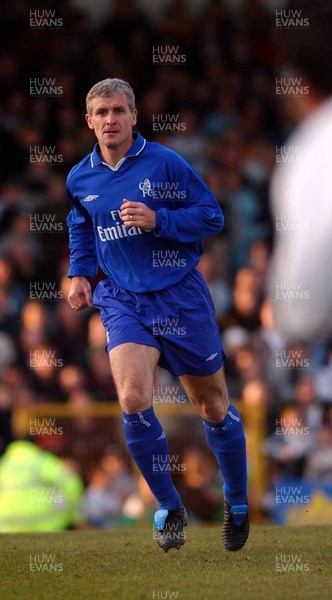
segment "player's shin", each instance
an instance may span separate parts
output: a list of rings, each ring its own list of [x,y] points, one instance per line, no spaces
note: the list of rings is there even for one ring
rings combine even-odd
[[[247,501],[247,475],[246,452],[246,442],[241,418],[236,408],[231,404],[229,410],[223,421],[219,423],[214,423],[204,420],[207,441],[214,453],[220,466],[224,481],[224,494],[226,499],[231,506],[245,504]]]
[[[143,411],[132,414],[122,413],[124,430],[129,452],[134,460],[157,500],[160,509],[175,509],[181,505],[181,499],[173,484],[170,473],[167,439],[152,407]]]

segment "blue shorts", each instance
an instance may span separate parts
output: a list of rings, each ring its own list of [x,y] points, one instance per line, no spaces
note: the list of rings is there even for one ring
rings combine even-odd
[[[101,319],[107,334],[106,352],[119,345],[130,342],[156,347],[161,353],[159,365],[168,370],[176,377],[187,374],[201,376],[213,374],[223,365],[224,353],[215,317],[215,311],[212,299],[204,279],[198,270],[194,270],[182,280],[174,285],[157,292],[141,293],[134,293],[121,288],[111,279],[105,279],[98,283],[93,296],[94,306],[101,311]]]

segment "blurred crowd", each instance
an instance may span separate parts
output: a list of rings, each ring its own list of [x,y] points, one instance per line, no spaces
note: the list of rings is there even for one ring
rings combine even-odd
[[[236,9],[221,0],[209,0],[193,3],[177,0],[152,3],[132,0],[97,1],[71,0],[39,3],[39,11],[55,10],[58,25],[39,27],[31,19],[31,2],[20,0],[2,3],[4,26],[1,38],[0,87],[0,406],[1,414],[0,455],[12,438],[10,415],[15,407],[54,402],[84,407],[102,401],[116,402],[116,394],[105,351],[105,334],[96,310],[73,312],[66,300],[69,285],[66,216],[69,209],[65,194],[66,175],[72,166],[93,149],[94,138],[84,121],[86,93],[94,83],[109,76],[129,80],[135,91],[139,113],[138,128],[145,137],[171,147],[188,159],[203,177],[222,206],[225,216],[225,229],[207,243],[199,267],[207,281],[216,306],[217,318],[227,355],[226,372],[231,398],[250,406],[260,406],[267,414],[265,453],[272,482],[284,475],[332,480],[332,463],[318,458],[332,453],[332,340],[313,344],[288,344],[276,328],[266,288],[275,224],[269,213],[268,186],[276,160],[276,149],[284,142],[293,127],[286,101],[275,94],[275,78],[285,59],[273,11],[261,0],[238,3]],[[144,483],[136,479],[119,451],[103,453],[111,441],[123,442],[115,426],[101,430],[89,420],[74,423],[68,437],[72,442],[61,453],[73,457],[86,486],[84,509],[89,524],[105,526],[143,516],[142,505],[154,507]],[[207,460],[201,448],[184,447],[182,460],[191,465],[181,485],[191,490],[192,512],[198,521],[218,516],[221,506],[216,493],[220,485],[212,464],[205,472],[200,464]],[[156,388],[174,383],[166,373],[158,370]],[[153,56],[166,51],[175,64],[154,63]],[[93,452],[95,468],[84,471],[84,455]],[[203,493],[214,508],[202,515]],[[276,436],[277,425],[290,428],[287,434]]]

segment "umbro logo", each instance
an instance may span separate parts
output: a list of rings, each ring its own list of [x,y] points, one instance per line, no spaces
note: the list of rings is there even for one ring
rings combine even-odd
[[[213,360],[218,354],[218,352],[212,354],[205,360],[208,361]]]
[[[100,196],[98,195],[88,195],[87,197],[83,199],[83,202],[90,202],[94,200]]]

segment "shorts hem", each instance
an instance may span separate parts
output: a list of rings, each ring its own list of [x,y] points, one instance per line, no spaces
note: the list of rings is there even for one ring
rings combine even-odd
[[[161,350],[160,346],[156,343],[152,343],[151,339],[145,341],[133,339],[132,338],[130,339],[117,340],[113,342],[114,343],[110,342],[105,346],[105,351],[106,351],[108,355],[110,351],[116,347],[128,343],[135,343],[141,345],[149,346],[154,347],[161,352]]]
[[[216,365],[209,367],[208,366],[203,369],[202,367],[200,368],[193,369],[192,367],[184,370],[182,368],[179,373],[177,368],[176,372],[175,372],[168,367],[167,368],[171,373],[172,375],[176,377],[180,377],[186,375],[191,375],[201,377],[212,375],[218,371],[219,371],[222,366],[223,366],[224,362],[223,360],[219,360],[217,367]]]

